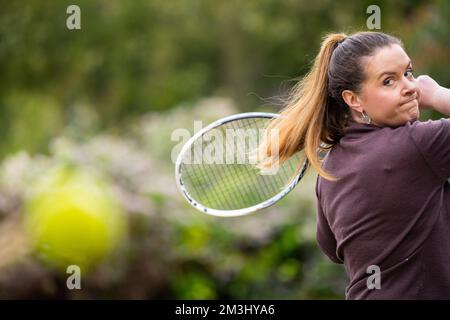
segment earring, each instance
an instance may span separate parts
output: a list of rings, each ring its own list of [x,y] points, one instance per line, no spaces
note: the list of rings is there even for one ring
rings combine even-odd
[[[371,119],[365,112],[364,110],[362,113],[362,119],[366,124],[370,124],[371,123]]]

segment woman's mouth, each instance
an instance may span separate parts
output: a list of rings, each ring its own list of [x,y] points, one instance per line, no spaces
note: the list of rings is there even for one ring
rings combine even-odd
[[[415,95],[414,96],[402,104],[407,104],[408,103],[416,100],[416,102],[418,97],[419,96]]]
[[[413,100],[412,103],[409,104],[411,105],[407,110],[407,112],[413,119],[417,119],[419,116],[419,111],[418,102],[417,100]]]
[[[418,107],[419,103],[418,102],[417,97],[415,98],[410,100],[406,102],[401,105],[403,107],[400,109],[409,109],[414,107]]]
[[[418,97],[415,98],[410,100],[402,104],[400,108],[400,111],[406,113],[412,118],[417,119],[419,116],[419,104],[417,98]]]
[[[418,93],[414,93],[414,94],[410,96],[408,100],[407,100],[403,103],[401,104],[403,105],[411,102],[415,100],[417,101],[419,96]]]

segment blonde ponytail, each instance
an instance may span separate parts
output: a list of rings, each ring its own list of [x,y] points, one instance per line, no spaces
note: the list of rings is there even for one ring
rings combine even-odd
[[[309,73],[300,81],[296,85],[293,89],[286,107],[280,112],[280,116],[269,123],[267,134],[258,149],[259,159],[258,167],[262,170],[270,170],[273,166],[281,164],[299,151],[304,150],[305,155],[309,162],[318,172],[320,176],[330,180],[337,180],[331,175],[322,169],[319,156],[319,151],[324,148],[320,144],[324,142],[329,134],[325,126],[324,119],[328,98],[328,73],[331,56],[338,43],[344,40],[348,35],[340,33],[338,34],[330,34],[324,37],[320,50]],[[272,154],[272,150],[274,150],[273,141],[270,136],[270,132],[277,132],[278,139],[276,149],[278,149],[278,154]]]

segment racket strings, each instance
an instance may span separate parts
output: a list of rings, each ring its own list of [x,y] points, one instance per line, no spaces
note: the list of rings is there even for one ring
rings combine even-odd
[[[201,186],[202,192],[207,192],[203,194],[211,204],[215,199],[218,202],[227,202],[226,205],[231,207],[240,205],[238,200],[241,200],[241,203],[246,201],[245,197],[240,193],[236,194],[241,199],[234,198],[231,192],[236,189],[236,181],[240,183],[240,187],[251,187],[255,182],[246,182],[241,175],[236,173],[236,170],[226,170],[227,164],[218,164],[216,165],[209,165],[212,170],[208,170],[206,166],[201,169],[203,173],[207,172],[207,180],[208,182]],[[252,197],[255,202],[264,200],[260,197],[258,198]],[[204,140],[210,140],[208,135],[204,135]],[[208,174],[213,170],[215,171],[215,176]],[[227,150],[231,150],[228,142],[226,145]],[[200,194],[198,188],[195,187],[198,196]],[[222,194],[221,199],[216,196]],[[225,128],[221,128],[221,132],[225,130]],[[212,199],[211,195],[215,196],[214,200]],[[223,182],[220,184],[216,183],[219,181]],[[223,194],[227,194],[227,196],[223,196]],[[236,129],[236,126],[232,127]],[[197,170],[198,175],[199,170]]]
[[[217,182],[210,183],[200,187],[195,183],[192,184],[198,196],[199,195],[206,195],[209,202],[213,202],[218,203],[226,201],[228,206],[234,207],[243,205],[235,202],[238,200],[243,201],[248,204],[249,196],[254,196],[249,199],[255,202],[261,202],[268,196],[267,191],[264,195],[262,192],[257,193],[253,192],[246,192],[247,199],[241,195],[243,194],[238,192],[239,198],[236,197],[236,193],[234,192],[237,182],[229,183],[230,177],[239,183],[239,188],[254,191],[255,184],[254,181],[246,182],[242,182],[244,179],[233,170],[229,176],[223,174],[223,171],[219,169],[215,171],[216,177],[220,179],[228,178],[228,180],[222,182],[226,186],[230,186],[227,188],[222,186],[218,188]],[[267,187],[266,177],[264,177],[260,180],[263,182],[262,186]],[[208,170],[207,179],[212,180],[210,172],[213,170]],[[234,204],[230,204],[230,200],[234,200]],[[222,175],[217,175],[217,172],[222,172]],[[259,188],[260,191],[265,191],[267,190]],[[273,187],[271,191],[275,191]],[[239,173],[243,172],[241,169]]]
[[[281,175],[274,175],[274,177],[277,181],[278,185],[282,185],[282,186],[278,188],[280,188],[284,187],[283,183],[284,184],[287,182],[282,180],[281,179]],[[273,192],[278,192],[277,190],[273,190]],[[256,126],[256,122],[253,118],[253,120],[255,123]],[[269,184],[272,186],[274,186],[274,184]],[[289,168],[292,169],[292,168],[293,167]]]
[[[298,157],[291,158],[278,168],[277,173],[269,175],[261,175],[256,167],[249,160],[249,155],[259,144],[261,138],[259,129],[264,129],[270,118],[249,118],[231,121],[204,134],[201,139],[195,142],[186,154],[189,158],[183,159],[181,169],[183,182],[190,196],[203,205],[212,208],[222,210],[231,210],[249,207],[269,199],[280,192],[290,181],[297,169]],[[204,150],[214,150],[214,161],[210,163],[201,163],[205,158]],[[189,163],[188,159],[193,159],[195,163]],[[228,134],[234,134],[230,140]],[[242,159],[244,163],[235,163]],[[231,164],[224,161],[233,160]],[[217,149],[221,150],[216,154]]]
[[[254,196],[250,199],[255,203],[257,203],[266,200],[270,195],[273,195],[263,191],[268,191],[258,186],[260,192],[240,192],[236,194],[235,189],[239,188],[243,191],[254,191],[255,186],[260,185],[266,188],[268,184],[265,177],[262,178],[262,184],[254,181],[249,181],[242,183],[242,178],[238,178],[239,186],[236,186],[235,182],[231,183],[227,180],[224,180],[223,174],[213,178],[216,180],[222,178],[222,184],[229,187],[220,186],[215,181],[201,186],[195,183],[191,183],[195,191],[195,198],[198,199],[206,196],[209,202],[221,203],[227,200],[228,206],[232,206],[229,201],[234,199],[234,206],[240,206],[243,204],[237,204],[236,201],[239,200],[243,201],[244,203],[248,203],[248,196]],[[233,178],[237,175],[233,172],[229,175]],[[243,197],[242,193],[246,193],[247,198]],[[229,197],[223,197],[226,193]],[[221,172],[221,170],[214,170],[217,172]],[[210,173],[206,176],[212,177]],[[190,173],[188,178],[192,178]],[[284,185],[285,184],[280,184],[277,186]],[[275,191],[273,187],[271,191]],[[278,192],[273,192],[271,193],[275,194]],[[210,177],[211,181],[214,179]],[[277,187],[276,191],[279,191]]]
[[[251,190],[255,185],[259,184],[257,170],[258,169],[250,164],[249,165],[248,152],[245,159],[248,168],[244,168],[238,172],[243,174],[237,174],[237,170],[229,170],[230,174],[235,177],[238,183],[240,183],[239,187],[246,190]],[[257,121],[254,119],[244,119],[240,122],[237,121],[231,122],[225,128],[234,131],[241,130],[241,132],[251,129],[255,135],[255,131],[265,127],[265,121]],[[257,143],[252,149],[245,135],[242,139],[238,136],[236,146],[232,146],[227,141],[226,148],[235,148],[236,153],[236,157],[233,154],[233,160],[238,156],[237,152],[243,150],[250,152],[257,147]],[[254,202],[261,202],[267,199],[269,195],[267,194],[268,188],[267,184],[265,183],[265,179],[261,179],[265,186],[259,193],[253,192],[249,192],[248,194],[253,196]],[[234,189],[236,187],[231,185],[229,187]]]
[[[232,195],[225,197],[222,194],[227,192],[227,190],[217,190],[217,181],[224,181],[225,178],[223,174],[223,170],[220,170],[219,165],[205,165],[202,164],[194,166],[185,166],[185,171],[191,179],[191,184],[196,192],[191,195],[196,199],[202,199],[202,203],[210,205],[219,205],[223,203],[229,207],[234,205],[231,203]],[[205,138],[209,137],[204,135],[202,143],[196,145],[196,150],[197,154],[203,154],[204,144]],[[187,178],[186,181],[190,181]]]

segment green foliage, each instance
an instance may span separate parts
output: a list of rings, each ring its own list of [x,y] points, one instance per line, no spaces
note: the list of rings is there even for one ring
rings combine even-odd
[[[56,100],[49,95],[43,95],[34,93],[12,92],[9,95],[4,97],[3,103],[1,111],[2,115],[0,119],[0,135],[7,138],[0,146],[0,153],[8,151],[15,152],[25,149],[34,152],[41,151],[51,138],[62,132],[63,122],[61,111]]]
[[[356,3],[325,0],[311,2],[305,1],[252,0],[243,2],[229,1],[178,0],[168,1],[80,1],[82,30],[69,31],[65,25],[67,7],[71,1],[45,1],[38,3],[22,0],[2,4],[0,15],[0,68],[3,74],[0,89],[0,129],[6,139],[16,141],[2,148],[2,154],[15,149],[14,145],[22,143],[21,133],[8,127],[8,123],[30,119],[43,108],[37,100],[25,113],[12,114],[8,102],[12,93],[32,98],[39,91],[38,99],[51,99],[61,126],[69,125],[73,112],[82,104],[88,105],[99,120],[95,129],[116,128],[126,119],[150,111],[163,111],[183,103],[191,103],[204,96],[215,95],[229,96],[236,100],[240,110],[253,110],[262,103],[277,104],[271,97],[284,95],[294,79],[307,72],[322,37],[326,32],[366,30],[367,5],[377,4],[381,7],[382,30],[400,35],[406,45],[419,73],[429,73],[447,87],[450,82],[447,70],[450,63],[448,59],[449,42],[448,1],[363,1]],[[45,150],[47,140],[23,145],[27,150]],[[37,127],[35,131],[49,131],[55,135],[57,131]],[[38,137],[46,133],[37,132]]]

